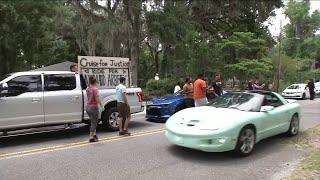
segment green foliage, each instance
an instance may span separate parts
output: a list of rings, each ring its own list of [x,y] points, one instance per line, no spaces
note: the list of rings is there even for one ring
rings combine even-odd
[[[250,59],[252,60],[246,59],[244,59],[239,62],[234,64],[228,65],[227,64],[226,69],[231,71],[234,74],[241,80],[249,79],[258,75],[264,74],[268,74],[272,69],[273,68],[270,62],[265,61],[261,60],[256,60]]]
[[[229,38],[223,39],[221,43],[218,43],[219,50],[221,59],[225,62],[224,70],[223,71],[227,76],[231,77],[235,76],[241,80],[245,80],[253,77],[258,75],[265,74],[269,73],[272,69],[271,63],[262,59],[267,56],[267,45],[266,41],[258,37],[254,33],[244,32],[234,32]]]
[[[170,94],[173,94],[173,92],[175,85],[180,81],[176,79],[170,79],[166,78],[168,79],[161,79],[157,81],[158,80],[150,79],[146,84],[146,89],[149,93],[150,96],[158,96]],[[181,80],[180,82],[182,82]]]
[[[318,73],[320,66],[320,36],[314,34],[320,27],[320,12],[317,10],[310,14],[310,3],[307,1],[296,1],[290,0],[287,5],[285,12],[287,16],[290,20],[290,24],[285,26],[285,36],[283,39],[283,48],[285,55],[283,59],[284,64],[282,65],[282,76],[285,82],[305,82],[311,78],[316,79],[320,78]],[[283,68],[289,69],[291,70],[286,71]],[[292,71],[291,73],[288,71]]]
[[[0,1],[0,20],[1,24],[0,29],[0,38],[1,42],[0,47],[0,61],[2,65],[0,69],[0,74],[4,74],[16,71],[29,70],[33,68],[64,61],[67,60],[73,60],[77,54],[75,50],[73,53],[71,48],[74,43],[70,41],[66,41],[64,37],[58,32],[54,23],[56,19],[57,5],[63,1],[36,1],[26,0],[24,1]]]

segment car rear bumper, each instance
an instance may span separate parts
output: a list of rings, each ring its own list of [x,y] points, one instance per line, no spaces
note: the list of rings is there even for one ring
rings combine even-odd
[[[285,98],[303,98],[303,95],[301,94],[283,94],[281,95]]]
[[[234,150],[236,146],[236,139],[232,138],[224,138],[226,142],[219,142],[220,138],[216,138],[212,137],[211,138],[205,137],[194,137],[178,135],[174,133],[167,130],[165,134],[167,139],[172,143],[176,145],[189,148],[207,152],[222,152]]]

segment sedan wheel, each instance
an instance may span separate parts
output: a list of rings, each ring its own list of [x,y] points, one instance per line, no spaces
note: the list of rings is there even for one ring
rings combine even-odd
[[[246,127],[242,129],[238,138],[238,140],[237,144],[236,149],[235,149],[237,153],[241,156],[247,156],[253,151],[255,143],[255,134],[254,130],[250,127]]]
[[[290,136],[294,136],[298,134],[299,132],[299,119],[297,115],[294,115],[291,120],[290,127],[287,133],[289,137]]]

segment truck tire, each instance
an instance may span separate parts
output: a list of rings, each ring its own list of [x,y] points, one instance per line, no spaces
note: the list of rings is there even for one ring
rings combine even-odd
[[[119,115],[118,111],[116,107],[112,107],[110,108],[105,110],[102,115],[102,122],[104,127],[109,131],[118,131],[119,129],[118,117]]]

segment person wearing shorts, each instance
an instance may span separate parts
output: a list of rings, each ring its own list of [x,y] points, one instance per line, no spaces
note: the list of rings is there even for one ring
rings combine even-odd
[[[117,107],[119,114],[119,135],[128,135],[132,134],[128,132],[128,127],[130,119],[130,108],[126,95],[126,86],[124,85],[126,80],[125,77],[120,77],[120,84],[116,87],[116,91]]]
[[[208,98],[207,100],[206,94],[207,86],[205,81],[203,80],[204,78],[203,74],[199,74],[198,77],[198,78],[194,83],[194,95],[195,107],[203,106],[207,104],[208,102]]]
[[[98,140],[98,138],[96,134],[97,124],[98,126],[99,108],[99,104],[102,109],[103,107],[100,100],[99,93],[97,86],[97,81],[95,77],[93,76],[92,75],[89,79],[89,85],[86,89],[87,97],[86,111],[89,117],[91,122],[90,131],[90,135],[89,142],[97,142]]]

